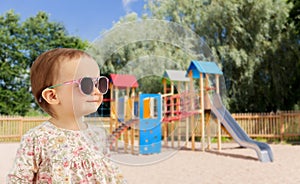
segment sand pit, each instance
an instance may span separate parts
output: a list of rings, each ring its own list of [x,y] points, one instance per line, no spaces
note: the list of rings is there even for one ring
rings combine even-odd
[[[300,183],[300,145],[287,145],[277,144],[271,145],[275,159],[273,163],[262,163],[258,161],[254,150],[241,148],[235,143],[227,143],[222,145],[223,148],[221,152],[215,151],[208,152],[181,150],[170,158],[161,162],[152,165],[144,166],[135,166],[119,165],[122,171],[129,184],[163,184],[170,183],[175,184],[183,183],[187,184],[204,183],[251,183],[255,184],[266,183],[286,183],[293,184]],[[0,144],[1,153],[0,172],[0,184],[5,183],[7,174],[13,163],[14,156],[19,145],[15,143],[13,144]]]

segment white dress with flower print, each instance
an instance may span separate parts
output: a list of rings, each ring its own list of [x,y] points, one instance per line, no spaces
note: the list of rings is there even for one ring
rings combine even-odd
[[[58,128],[51,123],[47,121],[42,124],[32,129],[26,134],[23,136],[20,147],[18,150],[13,168],[8,176],[8,183],[70,183],[122,183],[126,183],[119,171],[117,166],[112,163],[109,159],[105,157],[103,153],[106,147],[105,142],[105,131],[102,129],[89,126],[86,130],[78,131],[67,130]]]

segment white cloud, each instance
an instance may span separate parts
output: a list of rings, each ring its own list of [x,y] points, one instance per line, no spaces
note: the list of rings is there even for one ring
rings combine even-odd
[[[122,0],[123,6],[126,12],[129,13],[131,10],[130,4],[139,0]]]

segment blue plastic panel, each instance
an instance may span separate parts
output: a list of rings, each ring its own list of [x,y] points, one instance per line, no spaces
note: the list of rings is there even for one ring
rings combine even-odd
[[[147,129],[141,129],[140,132],[140,145],[144,145],[149,144],[161,142],[162,133],[161,128],[162,127],[159,126],[155,127],[156,128],[145,130]]]
[[[140,111],[139,115],[140,119],[139,130],[140,128],[140,154],[147,154],[160,153],[161,151],[161,143],[162,131],[161,126],[162,110],[161,95],[157,94],[141,94],[139,99],[140,105],[139,107]],[[157,104],[154,104],[156,112],[154,112],[155,116],[152,118],[148,118],[144,119],[144,111],[143,113],[144,107],[144,99],[146,98],[152,98],[156,99],[153,101]]]
[[[156,142],[158,143],[154,143],[146,145],[140,145],[140,154],[147,154],[160,153],[161,151],[161,142]]]

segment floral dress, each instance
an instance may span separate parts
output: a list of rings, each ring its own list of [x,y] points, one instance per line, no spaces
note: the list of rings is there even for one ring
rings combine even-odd
[[[81,183],[126,183],[119,171],[117,166],[112,163],[104,154],[106,147],[105,143],[106,138],[104,129],[89,126],[86,130],[76,131],[61,129],[47,121],[31,130],[23,136],[20,147],[18,150],[13,168],[8,176],[8,183],[54,183],[52,184],[70,183],[74,184]]]

